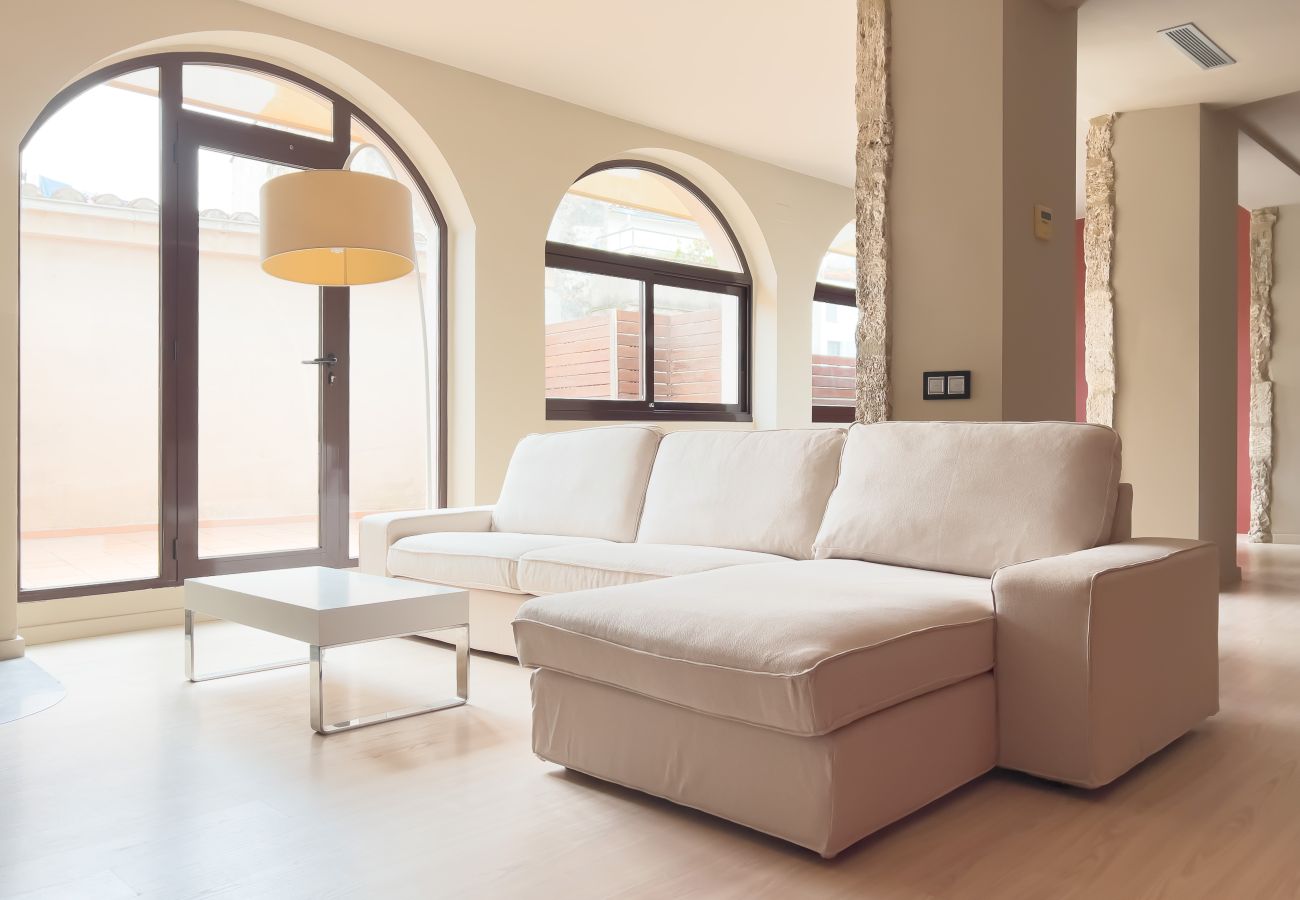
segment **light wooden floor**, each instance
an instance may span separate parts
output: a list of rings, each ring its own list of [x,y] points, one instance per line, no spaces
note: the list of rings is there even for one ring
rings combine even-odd
[[[832,862],[729,824],[556,769],[535,759],[528,750],[527,673],[497,658],[474,658],[471,706],[323,739],[306,725],[306,669],[297,668],[192,686],[182,680],[180,631],[160,630],[38,646],[30,654],[68,686],[68,698],[51,710],[0,728],[0,894],[6,897],[297,898],[367,897],[1078,898],[1300,898],[1300,547],[1252,547],[1245,553],[1246,582],[1222,602],[1222,714],[1107,790],[1090,793],[996,772],[865,841]],[[344,652],[330,664],[342,714],[366,704],[407,702],[414,686],[435,695],[450,682],[450,652],[400,640]],[[215,623],[199,633],[210,666],[277,649],[249,631]]]

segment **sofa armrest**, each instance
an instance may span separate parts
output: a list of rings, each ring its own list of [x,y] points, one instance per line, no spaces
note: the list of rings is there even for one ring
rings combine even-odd
[[[1197,541],[1145,537],[1006,567],[995,573],[992,584],[996,615],[996,668],[999,726],[999,765],[1082,787],[1098,787],[1113,780],[1218,711],[1218,555],[1214,544]]]
[[[362,572],[378,575],[388,575],[387,565],[388,551],[393,543],[405,537],[433,532],[482,532],[491,530],[493,506],[459,508],[372,514],[361,519],[359,531],[359,568]]]

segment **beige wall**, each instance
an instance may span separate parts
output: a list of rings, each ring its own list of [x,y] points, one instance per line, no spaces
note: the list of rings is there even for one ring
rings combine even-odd
[[[1072,217],[1075,156],[1075,11],[1052,10],[1037,0],[908,0],[892,5],[892,83],[896,133],[890,204],[894,291],[891,309],[894,419],[1073,419],[1074,275]],[[970,401],[923,401],[920,385],[924,370],[972,369],[973,393]],[[1051,242],[1035,240],[1032,229],[1034,204],[1053,207],[1061,221]]]
[[[1075,262],[1074,223],[1076,148],[1076,13],[1053,8],[1041,0],[1008,0],[1004,3],[1003,144],[1003,297],[1002,420],[1073,420],[1075,407]],[[1039,203],[1053,210],[1056,225],[1051,241],[1039,240],[1033,233],[1033,209]]]
[[[1237,564],[1237,402],[1238,378],[1237,314],[1238,212],[1238,127],[1231,115],[1200,108],[1200,147],[1201,161],[1198,264],[1201,294],[1199,387],[1201,396],[1199,436],[1201,451],[1198,476],[1200,486],[1199,537],[1218,543],[1221,574],[1227,582],[1239,580],[1240,570]]]
[[[1235,571],[1236,247],[1236,129],[1227,117],[1194,105],[1121,113],[1115,124],[1116,242],[1112,279],[1114,285],[1117,387],[1115,424],[1124,443],[1124,478],[1135,485],[1134,534],[1199,537],[1219,543],[1223,571]]]
[[[0,116],[0,164],[17,173],[19,140],[58,89],[117,55],[148,49],[220,49],[266,58],[305,72],[341,92],[372,113],[407,150],[430,183],[449,220],[451,248],[450,421],[450,494],[454,505],[494,500],[512,447],[522,434],[561,426],[543,417],[543,240],[555,205],[573,179],[595,161],[632,155],[668,164],[694,180],[714,199],[737,232],[755,277],[754,403],[758,428],[809,422],[810,298],[821,255],[852,212],[851,190],[227,0],[124,0],[111,4],[79,0],[51,0],[6,8],[6,33],[28,37],[7,47],[6,69],[22,76],[10,81]],[[0,518],[8,524],[0,535],[0,642],[16,630],[15,575],[17,283],[12,276],[0,285],[0,417],[7,437],[0,449]],[[26,622],[50,622],[51,603],[94,610],[102,616],[115,607],[112,597],[85,601],[55,601],[22,611]],[[0,216],[0,271],[14,273],[17,259],[16,215]],[[136,608],[174,608],[174,590],[121,599]],[[0,206],[17,207],[16,179],[1,180]]]
[[[1279,207],[1277,221],[1274,226],[1274,281],[1272,291],[1274,322],[1274,339],[1270,371],[1274,386],[1274,445],[1273,494],[1271,506],[1274,541],[1300,544],[1300,204]]]

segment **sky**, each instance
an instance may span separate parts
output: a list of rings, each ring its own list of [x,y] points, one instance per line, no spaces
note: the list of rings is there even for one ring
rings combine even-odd
[[[68,185],[88,196],[112,193],[128,203],[141,197],[159,202],[159,107],[156,69],[145,69],[116,80],[136,87],[136,91],[109,83],[98,85],[78,95],[43,123],[23,151],[21,165],[24,180],[40,186],[42,178]],[[198,209],[219,209],[229,213],[258,213],[260,185],[269,177],[291,170],[222,152],[201,150],[198,177]],[[276,91],[275,84],[249,72],[200,66],[186,68],[186,89],[195,88],[206,98],[219,98],[239,109],[259,110]],[[359,156],[352,168],[396,178],[393,168],[382,152],[372,149]],[[431,216],[421,208],[417,216],[416,231],[421,236],[437,233]],[[212,78],[190,80],[191,68],[195,74],[212,74]]]
[[[46,121],[23,150],[21,167],[27,181],[39,184],[39,176],[65,183],[89,195],[112,192],[127,202],[143,197],[159,202],[159,139],[158,102],[156,97],[99,84],[76,97]]]

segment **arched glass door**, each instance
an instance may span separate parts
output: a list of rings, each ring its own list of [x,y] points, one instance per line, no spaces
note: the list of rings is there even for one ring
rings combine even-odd
[[[176,555],[183,573],[208,574],[289,565],[343,565],[348,557],[340,507],[347,495],[348,291],[315,287],[273,279],[259,269],[259,191],[269,179],[302,168],[342,168],[349,154],[346,130],[338,136],[332,104],[313,90],[273,74],[202,62],[164,68],[164,91],[180,89],[175,148],[178,231],[175,356],[180,396],[196,400],[178,404],[178,513]]]
[[[365,513],[442,504],[442,273],[446,230],[431,196],[403,153],[353,104],[292,72],[220,54],[163,54],[116,66],[71,87],[55,100],[24,143],[21,317],[22,416],[20,597],[32,599],[162,586],[197,575],[311,564],[346,565],[356,556],[356,521]],[[350,166],[397,178],[411,186],[422,275],[368,288],[318,288],[276,280],[259,270],[259,191],[267,180],[292,169]],[[115,126],[132,153],[95,149],[104,128]],[[57,180],[60,174],[120,193],[84,192]],[[58,422],[58,408],[82,410],[83,418]],[[53,459],[61,439],[75,448]]]

